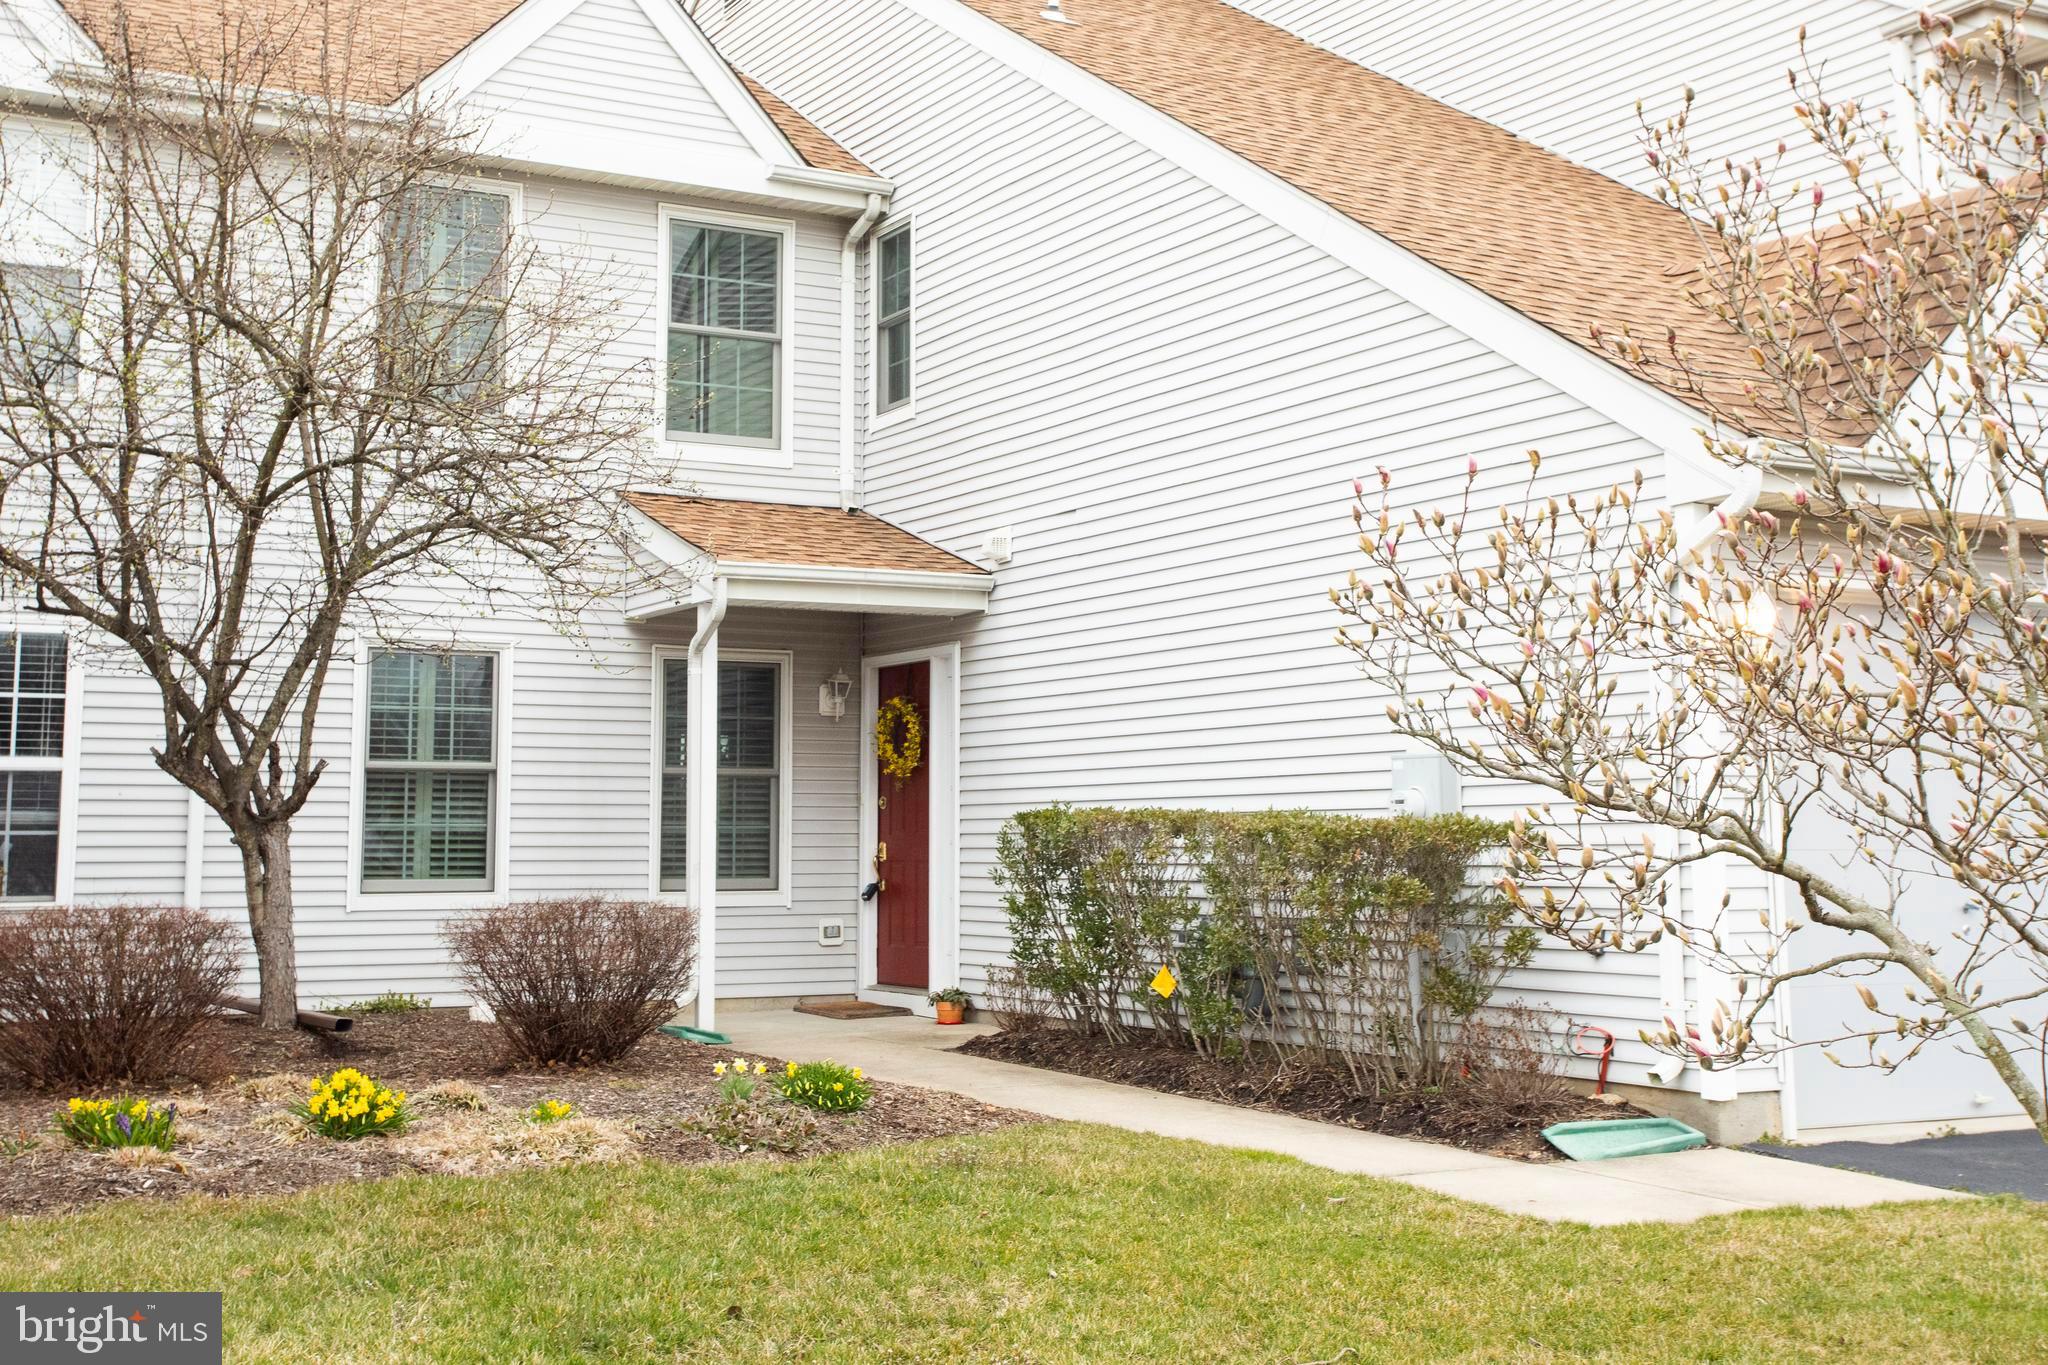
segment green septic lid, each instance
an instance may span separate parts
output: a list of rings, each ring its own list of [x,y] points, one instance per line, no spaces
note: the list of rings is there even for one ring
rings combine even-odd
[[[1707,1145],[1705,1134],[1672,1118],[1648,1117],[1573,1122],[1554,1125],[1541,1131],[1544,1139],[1573,1160],[1589,1161],[1678,1152]]]

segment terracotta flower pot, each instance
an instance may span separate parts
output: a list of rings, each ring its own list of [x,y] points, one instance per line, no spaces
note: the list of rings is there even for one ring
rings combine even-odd
[[[940,1001],[935,1003],[937,1023],[941,1025],[957,1025],[964,1022],[964,1006],[958,1002]]]

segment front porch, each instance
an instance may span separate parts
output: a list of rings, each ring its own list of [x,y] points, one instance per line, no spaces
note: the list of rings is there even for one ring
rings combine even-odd
[[[652,878],[659,894],[688,900],[701,923],[695,1027],[717,1030],[719,1000],[831,993],[923,1008],[925,991],[957,981],[957,723],[959,646],[943,622],[983,611],[994,580],[988,572],[869,515],[829,508],[637,493],[627,496],[646,557],[647,579],[628,601],[628,620],[674,643],[655,644],[656,768],[653,778]],[[868,653],[869,622],[880,615],[931,618],[930,644],[884,654]],[[892,700],[898,738],[914,716],[917,754],[887,774],[877,762],[874,737],[878,707]],[[715,763],[689,763],[693,754],[715,754]]]

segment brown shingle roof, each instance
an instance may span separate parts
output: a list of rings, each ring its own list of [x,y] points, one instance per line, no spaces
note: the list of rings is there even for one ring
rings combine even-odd
[[[818,169],[838,171],[859,175],[874,175],[870,169],[789,105],[751,77],[736,71],[741,81],[809,165]]]
[[[150,67],[165,70],[220,70],[223,45],[261,44],[264,85],[315,92],[324,87],[323,56],[338,74],[347,72],[354,97],[381,102],[393,101],[443,65],[518,6],[520,0],[281,0],[269,5],[228,0],[62,0],[68,12],[104,51],[114,43],[124,20],[138,56]],[[739,72],[747,88],[809,166],[872,175],[862,164],[784,102]]]
[[[822,507],[639,492],[627,493],[627,502],[671,532],[718,559],[736,563],[768,563],[839,568],[985,574],[982,568],[864,512]]]
[[[1782,418],[1744,396],[1743,381],[1756,375],[1744,342],[1688,300],[1702,252],[1689,221],[1675,209],[1216,0],[1066,0],[1067,24],[1044,21],[1042,0],[961,0],[969,7],[1150,105],[1590,351],[1605,354],[1592,333],[1596,324],[1612,336],[1625,324],[1646,349],[1664,350],[1669,329],[1718,404],[1761,434],[1785,434]],[[1700,397],[1668,369],[1644,377],[1689,404]]]

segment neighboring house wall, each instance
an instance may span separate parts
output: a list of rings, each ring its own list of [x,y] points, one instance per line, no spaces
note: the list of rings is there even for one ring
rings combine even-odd
[[[1496,0],[1228,0],[1233,6],[1633,187],[1653,191],[1658,175],[1644,160],[1636,103],[1655,122],[1677,112],[1688,84],[1697,96],[1688,132],[1702,166],[1717,167],[1724,158],[1772,157],[1781,138],[1788,146],[1780,181],[1823,179],[1832,192],[1847,187],[1793,120],[1786,71],[1798,62],[1797,31],[1805,25],[1809,57],[1826,71],[1826,88],[1836,101],[1852,96],[1875,109],[1892,105],[1892,47],[1880,31],[1915,9],[1889,0],[1819,0],[1794,6],[1779,0],[1692,0],[1683,4],[1644,4],[1621,0],[1551,0],[1546,4],[1508,6]]]
[[[1332,634],[1340,623],[1325,595],[1358,560],[1348,508],[1352,478],[1393,469],[1404,500],[1456,497],[1469,454],[1488,469],[1479,500],[1511,497],[1527,474],[1526,449],[1542,448],[1547,491],[1599,490],[1644,468],[1653,502],[1662,480],[1659,450],[1290,234],[1258,213],[891,0],[752,0],[716,34],[727,50],[899,187],[896,206],[917,222],[915,416],[874,426],[866,448],[868,508],[962,554],[975,553],[988,531],[1011,528],[1016,544],[985,620],[962,624],[870,621],[870,653],[958,637],[963,643],[961,766],[962,976],[971,990],[1007,948],[1002,898],[990,875],[997,831],[1015,810],[1055,801],[1387,812],[1389,759],[1403,748]],[[1621,1036],[1620,1078],[1639,1080],[1650,1057],[1634,1033],[1661,1015],[1655,957],[1613,954],[1600,961],[1553,946],[1507,986]],[[1468,783],[1467,809],[1504,818],[1530,798],[1526,789]]]

